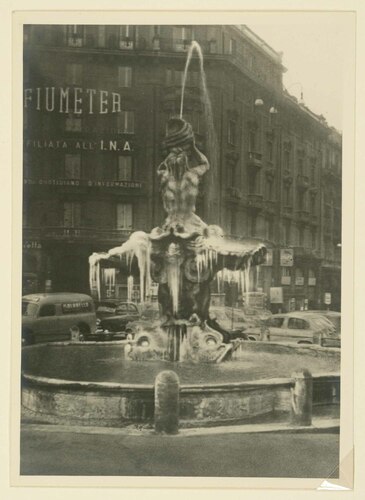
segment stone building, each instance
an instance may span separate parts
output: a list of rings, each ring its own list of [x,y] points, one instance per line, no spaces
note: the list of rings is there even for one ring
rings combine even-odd
[[[24,256],[23,260],[24,292],[49,290],[89,292],[88,257],[93,251],[103,251],[124,241],[132,231],[139,229],[148,231],[164,218],[155,171],[162,158],[161,144],[167,119],[180,111],[181,85],[187,50],[192,40],[198,41],[204,54],[204,65],[212,106],[217,146],[208,153],[212,167],[201,188],[196,212],[207,222],[221,225],[226,233],[238,238],[248,236],[264,240],[269,248],[268,263],[261,268],[256,289],[265,292],[274,309],[324,308],[324,297],[331,297],[332,307],[340,308],[341,178],[341,135],[284,89],[282,57],[245,26],[66,26],[27,25],[24,30]],[[189,69],[184,102],[184,117],[193,124],[198,146],[205,151],[207,135],[198,60],[195,56]],[[116,284],[110,282],[105,288],[106,295],[126,297],[126,276],[117,276]],[[235,293],[227,293],[227,301],[236,301]]]

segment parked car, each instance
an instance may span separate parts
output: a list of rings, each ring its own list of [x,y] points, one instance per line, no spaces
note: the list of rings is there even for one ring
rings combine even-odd
[[[336,311],[324,310],[310,310],[308,311],[303,311],[303,314],[314,314],[320,317],[325,318],[332,323],[336,330],[336,335],[328,337],[322,337],[321,342],[324,347],[341,347],[341,313]]]
[[[102,319],[109,316],[115,315],[115,312],[120,302],[121,301],[115,300],[103,300],[99,301],[95,301],[95,310],[97,319],[101,320]]]
[[[77,327],[82,337],[94,333],[96,329],[96,318],[93,301],[91,297],[87,295],[76,293],[66,293],[46,293],[25,295],[22,299],[22,345],[29,345],[38,342],[43,342],[69,340],[71,335],[69,330],[73,327]]]
[[[339,344],[339,337],[333,324],[328,319],[317,314],[312,314],[307,311],[304,312],[297,311],[289,313],[274,315],[265,322],[269,330],[269,335],[270,341],[277,342],[300,344],[315,344],[326,345],[327,342],[332,341],[333,344]],[[258,341],[261,337],[261,329],[257,327],[246,331],[251,336],[255,336]]]
[[[140,316],[138,319],[134,319],[126,324],[125,330],[127,334],[128,338],[134,338],[136,334],[145,331],[151,331],[160,325],[161,319],[161,311],[158,302],[152,302],[154,303],[145,304],[141,307],[140,312]]]
[[[105,332],[112,333],[110,332],[121,334],[121,337],[126,337],[126,325],[130,322],[140,318],[140,311],[137,305],[133,303],[129,302],[122,302],[124,303],[119,303],[113,315],[104,317],[100,321],[98,325],[98,329]]]
[[[335,326],[337,332],[341,334],[341,313],[336,311],[326,310],[308,310],[310,311],[305,311],[311,314],[317,314],[326,318]]]
[[[256,325],[246,318],[245,314],[240,310],[235,308],[231,308],[221,307],[216,306],[214,307],[210,307],[210,316],[213,317],[214,316],[216,321],[221,328],[228,332],[231,340],[238,338],[245,340],[256,340],[255,336],[250,338],[250,337],[246,332],[247,329]],[[214,328],[212,324],[210,326]],[[219,329],[216,331],[220,331]]]

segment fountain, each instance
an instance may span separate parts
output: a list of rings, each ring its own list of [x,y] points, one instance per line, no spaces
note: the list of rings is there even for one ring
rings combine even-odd
[[[180,115],[168,120],[164,145],[167,156],[157,168],[166,220],[148,234],[142,231],[134,232],[125,243],[104,253],[95,253],[90,256],[90,287],[100,294],[102,269],[107,269],[104,278],[111,287],[115,281],[115,269],[119,268],[128,275],[128,298],[132,296],[131,291],[135,279],[139,279],[141,300],[146,301],[149,297],[152,282],[158,283],[158,300],[162,309],[161,325],[151,333],[160,349],[140,348],[132,342],[72,342],[44,344],[24,347],[22,354],[22,404],[24,409],[41,421],[106,426],[120,426],[137,423],[150,425],[165,403],[153,383],[156,378],[163,387],[166,381],[160,374],[168,371],[170,383],[176,386],[175,401],[180,401],[180,426],[187,426],[232,423],[283,412],[290,414],[293,400],[293,373],[300,365],[313,373],[313,404],[337,404],[339,400],[339,351],[313,346],[292,346],[273,344],[269,342],[237,342],[224,344],[221,335],[209,326],[210,287],[214,278],[236,282],[241,293],[249,291],[250,270],[263,262],[266,250],[263,244],[256,240],[239,241],[226,237],[219,226],[206,224],[194,211],[200,183],[204,175],[215,173],[216,145],[211,108],[206,86],[201,49],[194,41],[188,53],[184,76]],[[197,148],[192,127],[183,118],[184,91],[187,72],[194,49],[199,55],[205,111],[208,126],[207,149],[212,162]],[[202,341],[209,336],[216,341],[208,346]],[[297,376],[302,384],[303,374]],[[224,363],[218,362],[232,358]]]
[[[204,106],[208,124],[208,149],[215,135],[213,126],[211,106],[204,73],[202,52],[197,42],[193,42],[188,53],[183,79],[180,112],[180,116],[171,118],[167,123],[166,136],[163,145],[167,155],[157,169],[164,208],[167,216],[162,226],[154,228],[149,234],[139,231],[132,234],[127,242],[102,254],[94,253],[90,258],[90,286],[98,289],[100,296],[100,271],[102,266],[116,265],[132,275],[139,275],[142,302],[147,298],[152,281],[158,283],[158,299],[162,309],[162,320],[161,325],[167,336],[166,348],[168,361],[177,361],[189,358],[192,330],[196,337],[198,328],[203,332],[207,332],[210,300],[210,284],[218,272],[229,272],[242,289],[248,290],[250,268],[263,262],[266,250],[263,244],[254,240],[238,241],[225,237],[221,228],[215,225],[207,225],[195,212],[195,205],[200,183],[203,177],[210,169],[209,160],[196,146],[193,129],[183,118],[184,89],[188,70],[194,49],[199,56]],[[223,346],[227,354],[235,346]],[[216,359],[223,359],[217,354]]]

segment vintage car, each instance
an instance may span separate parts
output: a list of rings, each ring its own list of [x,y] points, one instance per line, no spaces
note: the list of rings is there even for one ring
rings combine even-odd
[[[325,346],[332,341],[333,347],[338,347],[340,341],[339,336],[333,324],[326,318],[320,315],[306,311],[295,311],[290,313],[280,314],[275,314],[265,322],[271,342],[303,344],[317,344]],[[249,329],[245,331],[251,336],[255,336],[257,340],[261,340],[262,336],[262,330],[258,327]]]

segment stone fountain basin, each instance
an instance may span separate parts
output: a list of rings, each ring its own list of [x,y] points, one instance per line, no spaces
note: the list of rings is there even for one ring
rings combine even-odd
[[[222,364],[155,361],[134,362],[123,359],[126,342],[78,343],[65,342],[35,345],[23,348],[22,357],[22,373],[23,377],[22,404],[29,414],[40,420],[68,424],[108,426],[124,426],[132,423],[141,424],[153,423],[154,407],[154,381],[158,373],[164,370],[174,370],[180,379],[180,422],[182,426],[212,425],[247,421],[262,416],[290,411],[290,391],[293,384],[292,373],[299,369],[306,368],[313,374],[313,405],[339,403],[340,352],[336,349],[328,349],[317,346],[294,346],[257,342],[243,342],[236,352],[233,360]]]

